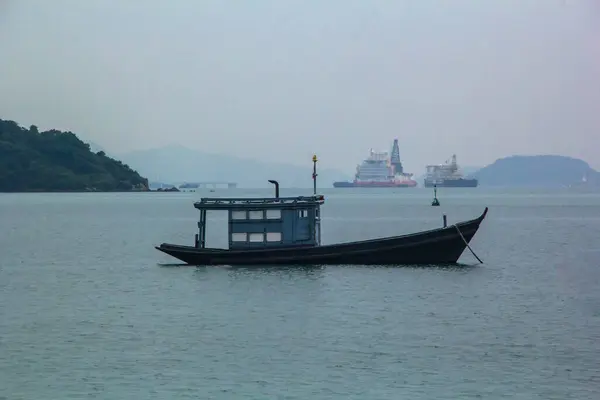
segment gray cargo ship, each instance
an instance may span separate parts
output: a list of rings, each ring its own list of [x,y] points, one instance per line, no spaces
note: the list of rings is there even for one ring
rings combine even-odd
[[[450,161],[448,161],[444,164],[431,165],[427,165],[427,174],[424,183],[424,187],[433,187],[434,185],[438,187],[478,187],[478,180],[473,178],[472,179],[464,178],[461,172],[460,174],[456,159],[456,155],[453,155]]]

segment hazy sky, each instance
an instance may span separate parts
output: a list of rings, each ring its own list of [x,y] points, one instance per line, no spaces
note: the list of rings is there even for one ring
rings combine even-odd
[[[371,148],[388,150],[394,137],[398,137],[405,167],[418,175],[424,172],[424,164],[443,162],[455,152],[461,165],[484,165],[506,155],[554,153],[582,158],[600,169],[600,1],[594,0],[269,0],[36,0],[0,0],[0,118],[15,120],[25,125],[71,130],[115,153],[176,143],[212,152],[309,165],[312,152],[319,154],[323,166],[352,170]]]

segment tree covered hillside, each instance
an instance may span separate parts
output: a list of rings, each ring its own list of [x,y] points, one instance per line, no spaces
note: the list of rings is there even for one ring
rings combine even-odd
[[[32,126],[28,129],[22,128],[15,121],[0,120],[0,192],[35,192],[84,191],[117,191],[148,190],[148,181],[126,165],[105,155],[102,151],[95,153],[90,150],[90,145],[81,141],[74,133],[55,130],[39,132],[36,126]]]

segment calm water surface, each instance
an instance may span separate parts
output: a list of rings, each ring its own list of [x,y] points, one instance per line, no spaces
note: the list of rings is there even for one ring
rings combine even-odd
[[[90,194],[0,194],[0,398],[11,399],[200,399],[579,399],[600,399],[600,193],[486,191],[479,189],[440,190],[441,208],[430,208],[431,192],[424,189],[389,191],[325,191],[323,241],[329,243],[440,227],[444,211],[451,223],[479,215],[487,205],[491,210],[471,245],[484,264],[480,266],[467,250],[460,261],[468,265],[458,268],[408,268],[334,267],[299,269],[257,269],[177,266],[177,261],[153,249],[160,242],[193,243],[197,214],[191,205],[202,193]],[[226,244],[225,215],[215,214],[209,227],[210,245],[221,246]],[[271,194],[267,192],[218,191],[209,195]]]

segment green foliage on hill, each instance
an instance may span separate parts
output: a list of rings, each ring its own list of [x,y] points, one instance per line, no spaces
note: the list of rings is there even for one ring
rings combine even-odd
[[[101,151],[93,153],[88,144],[83,142],[73,132],[63,132],[56,130],[41,132],[33,125],[28,129],[22,128],[15,121],[0,120],[0,192],[50,192],[73,191],[148,191],[148,180],[121,162],[108,157]]]

